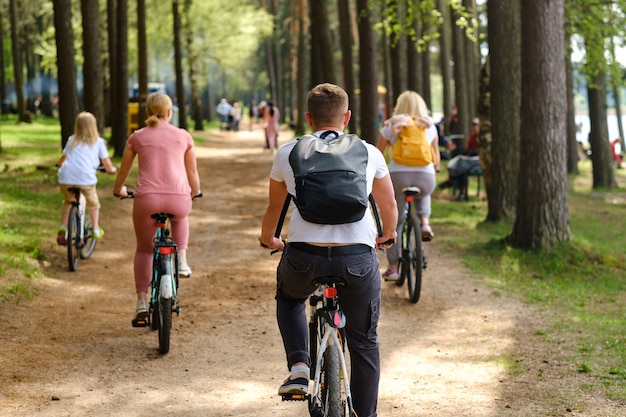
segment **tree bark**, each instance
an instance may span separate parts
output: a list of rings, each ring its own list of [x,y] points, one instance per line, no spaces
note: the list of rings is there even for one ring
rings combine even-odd
[[[448,115],[454,103],[453,97],[452,80],[452,71],[450,66],[451,62],[451,52],[450,48],[451,42],[451,34],[450,9],[447,0],[437,0],[437,8],[442,15],[443,21],[440,27],[439,47],[440,49],[439,63],[442,76],[442,90],[443,96],[442,101],[443,111],[444,115]]]
[[[353,69],[354,65],[353,61],[352,36],[352,30],[351,26],[352,19],[348,0],[337,0],[339,19],[340,38],[343,76],[343,86],[348,94],[351,107],[354,113],[355,108],[353,107],[356,103],[354,73]],[[348,131],[354,134],[357,130],[356,117],[352,117],[348,126]]]
[[[13,60],[13,68],[17,105],[18,120],[21,122],[30,122],[26,109],[26,104],[24,90],[23,70],[22,61],[22,49],[19,44],[20,36],[18,29],[17,4],[17,0],[10,0],[9,5],[10,11],[12,56]],[[56,24],[57,8],[57,1],[54,2],[55,14],[55,22]],[[59,36],[57,33],[57,45]],[[68,132],[65,130],[63,134]],[[57,51],[60,49],[57,46]],[[70,12],[68,10],[64,12]],[[67,29],[67,27],[61,29]]]
[[[566,124],[567,146],[567,170],[568,174],[579,174],[578,163],[579,159],[577,138],[576,137],[575,114],[574,91],[573,68],[571,60],[571,55],[572,51],[570,38],[566,36],[565,44],[566,54],[565,58],[566,72],[567,100],[567,119]]]
[[[139,108],[137,118],[138,116],[138,125],[140,128],[145,126],[145,119],[147,118],[146,109],[146,100],[149,94],[148,79],[148,51],[146,35],[146,7],[145,0],[137,0],[137,28],[138,72],[138,98]]]
[[[115,86],[115,101],[112,101],[112,116],[111,143],[114,148],[115,156],[121,156],[124,150],[129,127],[128,118],[128,38],[127,34],[128,20],[127,14],[128,4],[128,0],[116,0],[115,15],[115,33],[116,37],[114,53],[115,57],[115,66],[113,70],[115,74],[116,81]]]
[[[182,30],[181,15],[179,8],[179,0],[172,0],[173,18],[173,39],[174,45],[176,84],[176,92],[179,109],[179,114],[178,118],[179,122],[179,127],[183,129],[187,129],[186,105],[187,105],[186,95],[184,87],[184,78],[182,64],[182,45],[181,34]]]
[[[602,188],[613,188],[617,186],[614,174],[613,163],[608,135],[607,113],[606,106],[606,77],[604,72],[600,72],[592,79],[588,89],[588,95],[590,126],[589,141],[592,153],[591,157],[593,169],[593,189]]]
[[[78,113],[78,102],[76,82],[75,51],[73,45],[74,38],[71,24],[72,20],[71,13],[71,0],[54,0],[53,4],[54,8],[54,20],[56,36],[57,54],[59,109],[59,117],[61,125],[62,147],[64,147],[69,136],[73,134],[75,119]]]
[[[481,162],[484,166],[488,206],[487,220],[494,222],[506,219],[513,220],[515,216],[518,190],[520,135],[521,79],[521,0],[489,0],[487,4],[489,49],[489,62],[490,120],[484,120],[481,114],[481,149],[489,143],[488,137],[483,138],[483,131],[489,130],[491,134],[490,151],[484,155],[481,151]]]
[[[568,186],[566,164],[567,143],[564,134],[567,125],[563,116],[567,111],[566,102],[565,60],[553,57],[564,57],[564,0],[524,0],[522,4],[522,63],[521,130],[524,136],[520,146],[521,160],[519,182],[519,190],[516,220],[509,240],[514,246],[532,250],[549,250],[559,244],[570,240],[568,205]]]
[[[376,41],[376,35],[372,26],[372,18],[368,4],[368,0],[357,0],[357,8],[359,39],[359,61],[360,73],[359,77],[360,89],[360,116],[361,138],[370,143],[376,143],[378,138],[379,126],[379,121],[378,117],[379,105],[378,93],[377,89],[378,83],[378,71]]]
[[[90,112],[95,116],[100,134],[103,135],[105,126],[103,93],[104,87],[102,65],[101,37],[100,32],[100,13],[98,0],[81,0],[82,27],[83,29],[83,55],[84,59],[83,68],[84,85],[83,96],[84,109]]]

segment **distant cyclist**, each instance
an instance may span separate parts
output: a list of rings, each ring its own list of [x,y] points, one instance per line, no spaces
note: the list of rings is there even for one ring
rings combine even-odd
[[[200,194],[200,185],[193,139],[187,131],[169,124],[172,114],[172,101],[167,94],[158,92],[150,95],[146,101],[146,111],[148,115],[145,128],[134,131],[128,139],[123,155],[120,169],[113,187],[114,195],[125,198],[128,194],[124,184],[133,166],[134,158],[138,156],[138,173],[133,206],[133,221],[137,244],[134,260],[134,271],[137,302],[134,320],[146,319],[148,315],[147,293],[151,277],[154,245],[153,241],[156,231],[155,220],[150,217],[155,212],[167,212],[175,215],[171,222],[172,235],[179,248],[179,275],[188,277],[192,274],[186,258],[189,236],[188,216],[192,205],[192,197]]]
[[[76,117],[73,135],[69,137],[62,154],[56,166],[60,167],[58,174],[58,179],[60,190],[64,197],[62,211],[61,224],[57,233],[57,244],[66,245],[67,241],[67,228],[69,213],[75,194],[67,189],[74,187],[80,188],[86,199],[86,208],[91,220],[93,229],[92,236],[97,239],[102,237],[104,233],[103,229],[99,227],[99,216],[100,202],[96,191],[97,177],[96,173],[99,166],[103,165],[108,173],[116,173],[116,168],[111,164],[105,140],[100,137],[95,116],[88,112],[81,112]]]

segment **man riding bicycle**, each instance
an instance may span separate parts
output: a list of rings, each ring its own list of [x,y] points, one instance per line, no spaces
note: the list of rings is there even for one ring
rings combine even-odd
[[[382,237],[378,237],[374,221],[368,209],[361,220],[340,224],[318,224],[304,220],[296,207],[291,217],[287,245],[279,238],[274,236],[281,214],[281,210],[288,193],[298,199],[293,170],[290,164],[290,154],[297,142],[293,141],[284,145],[277,151],[270,175],[269,204],[264,216],[259,240],[262,246],[271,249],[284,250],[277,271],[277,318],[291,374],[279,389],[278,394],[307,394],[311,359],[308,350],[309,337],[305,301],[315,289],[313,278],[332,275],[345,278],[346,284],[338,288],[347,322],[346,329],[348,345],[351,357],[351,386],[355,410],[360,417],[376,417],[380,370],[380,357],[377,332],[381,300],[381,283],[376,248],[389,248],[388,242],[396,237],[397,210],[392,183],[383,155],[373,145],[364,143],[367,150],[367,163],[366,172],[367,188],[376,200],[383,225]],[[331,84],[319,84],[308,93],[306,118],[316,137],[340,137],[351,116],[347,93],[338,86]]]

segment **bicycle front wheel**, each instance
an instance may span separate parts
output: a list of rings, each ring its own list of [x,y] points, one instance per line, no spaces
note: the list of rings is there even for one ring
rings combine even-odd
[[[97,241],[92,235],[93,229],[90,218],[87,214],[85,217],[85,224],[83,230],[83,246],[80,252],[80,258],[85,259],[89,258],[93,253],[95,249]]]
[[[407,235],[409,244],[409,258],[407,264],[407,272],[406,276],[409,296],[409,300],[413,303],[417,303],[420,297],[422,280],[422,242],[421,231],[417,217],[411,216],[409,219],[409,230]]]
[[[68,220],[67,239],[67,256],[69,268],[70,271],[76,271],[79,263],[82,240],[82,235],[80,231],[80,214],[77,206],[73,205],[70,209]]]

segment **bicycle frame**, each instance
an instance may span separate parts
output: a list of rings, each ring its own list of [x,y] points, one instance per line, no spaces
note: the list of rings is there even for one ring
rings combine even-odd
[[[178,255],[177,246],[173,239],[169,234],[169,228],[167,222],[167,217],[159,217],[155,216],[157,223],[157,230],[155,239],[153,265],[152,289],[151,294],[152,298],[151,303],[151,308],[153,308],[156,301],[159,296],[168,299],[172,299],[177,306],[178,272]],[[169,282],[161,280],[162,276],[159,266],[164,256],[172,257],[173,254],[173,274],[169,274],[170,278]],[[177,307],[176,313],[179,314],[179,308]]]
[[[315,370],[313,392],[308,396],[309,402],[309,410],[312,411],[321,405],[316,402],[322,388],[321,383],[322,363],[324,359],[324,355],[329,346],[336,346],[338,354],[340,369],[340,380],[343,380],[343,388],[345,391],[345,399],[348,406],[348,416],[354,416],[348,372],[344,352],[343,338],[340,338],[340,329],[344,328],[346,319],[339,307],[339,302],[335,283],[328,284],[320,284],[317,292],[309,298],[312,309],[311,318],[311,323],[321,327],[321,339],[318,344],[317,353],[315,360]],[[322,303],[322,307],[317,307],[320,301]],[[323,410],[327,413],[329,410]]]

